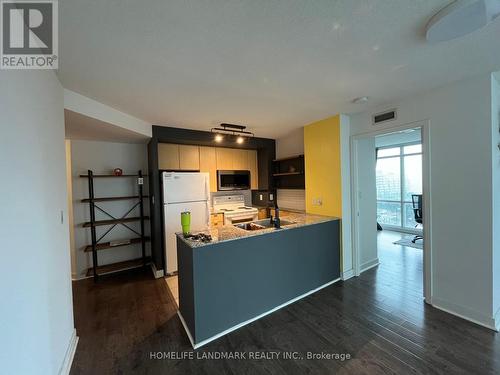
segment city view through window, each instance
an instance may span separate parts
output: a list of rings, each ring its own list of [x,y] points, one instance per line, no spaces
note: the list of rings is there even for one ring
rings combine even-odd
[[[377,148],[376,178],[377,200],[377,220],[382,226],[415,229],[416,225],[412,204],[412,194],[422,194],[422,147],[421,143],[415,143],[393,147]]]

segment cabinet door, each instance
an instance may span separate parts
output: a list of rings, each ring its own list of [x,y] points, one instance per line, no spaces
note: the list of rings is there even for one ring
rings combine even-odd
[[[168,170],[177,170],[180,168],[179,159],[179,145],[174,144],[158,143],[158,161],[159,169]]]
[[[211,226],[214,227],[220,227],[224,225],[224,218],[223,214],[211,214]]]
[[[266,208],[259,208],[258,211],[258,219],[260,220],[268,218],[268,209]]]
[[[233,169],[238,170],[249,170],[247,152],[247,150],[239,149],[231,149],[232,153],[233,165]]]
[[[246,150],[247,158],[247,168],[250,172],[251,176],[251,189],[258,189],[258,172],[257,155],[257,151],[255,150]]]
[[[217,147],[216,150],[217,170],[232,170],[234,169],[233,164],[233,150],[228,148],[221,148]]]
[[[204,147],[202,146],[199,148],[200,158],[199,166],[200,172],[205,172],[209,173],[210,189],[211,192],[217,192],[217,178],[216,173],[217,169],[216,154],[216,147]]]
[[[179,145],[179,162],[181,170],[200,170],[200,162],[199,147],[197,146],[183,145]]]

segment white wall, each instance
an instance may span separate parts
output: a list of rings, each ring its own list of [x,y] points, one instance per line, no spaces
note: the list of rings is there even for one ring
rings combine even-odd
[[[60,370],[74,333],[67,215],[63,104],[63,90],[53,71],[10,71],[0,70],[0,166],[3,176],[0,186],[1,207],[0,228],[2,260],[2,271],[0,275],[0,372],[7,374],[57,374]],[[64,218],[62,223],[61,212]]]
[[[492,268],[492,197],[491,74],[484,74],[428,92],[367,112],[351,115],[351,134],[355,135],[426,119],[430,120],[430,133],[431,193],[433,287],[432,304],[488,326],[493,327]],[[371,123],[371,115],[389,108],[398,108],[398,119],[375,127]]]
[[[140,168],[147,175],[147,148],[145,144],[134,144],[79,140],[71,140],[72,185],[74,221],[74,244],[76,269],[74,271],[74,278],[84,278],[86,270],[92,266],[92,257],[91,252],[85,253],[83,250],[86,245],[91,244],[90,228],[82,228],[81,224],[89,220],[89,204],[81,203],[81,199],[88,198],[88,183],[86,178],[80,178],[79,174],[86,174],[89,168],[96,174],[110,174],[114,168],[122,168],[125,174],[136,174]],[[94,180],[95,197],[122,196],[137,195],[137,187],[135,178],[105,178]],[[117,262],[140,257],[142,253],[140,244],[99,251],[99,265]],[[121,217],[136,201],[128,201],[99,202],[98,205],[116,217]],[[103,242],[114,240],[139,237],[132,232],[118,224],[105,238]],[[96,220],[109,219],[96,209]],[[98,227],[97,233],[98,237],[110,226]],[[140,227],[138,222],[126,224],[138,231]],[[149,212],[149,201],[145,199],[144,204],[145,215]],[[149,190],[145,184],[143,192],[146,196]],[[138,216],[138,209],[136,209],[130,216]],[[146,231],[149,235],[149,222],[146,222]],[[147,247],[147,254],[151,253],[148,242]]]
[[[112,124],[131,131],[148,137],[152,137],[152,125],[147,122],[129,115],[89,98],[64,88],[64,108],[76,113],[82,114],[91,118],[101,120],[103,127],[106,124]]]
[[[352,249],[352,228],[351,223],[352,219],[351,200],[351,186],[350,171],[351,167],[350,160],[350,117],[342,114],[340,116],[340,135],[341,171],[342,211],[342,278],[345,280],[353,276],[354,276]]]
[[[276,140],[276,158],[282,158],[304,154],[304,130],[302,127],[292,131],[287,135]],[[277,189],[277,198],[279,208],[301,211],[305,211],[305,189]]]
[[[493,77],[491,90],[492,100],[492,150],[493,196],[493,310],[497,329],[500,330],[500,152],[499,148],[500,140],[500,84],[498,80],[500,77],[500,72],[497,77]]]
[[[358,216],[358,236],[357,240],[359,252],[359,263],[361,272],[378,264],[377,241],[377,236],[376,223],[377,219],[376,206],[376,171],[375,138],[371,137],[357,140],[356,142],[357,160],[359,160],[357,179],[358,209],[362,214]]]
[[[276,158],[282,158],[291,156],[304,154],[304,130],[302,127],[292,131],[288,134],[286,136],[276,139]]]
[[[70,249],[71,259],[71,264],[72,278],[75,279],[77,278],[77,269],[75,253],[76,254],[75,246],[74,233],[75,226],[74,225],[73,200],[73,195],[72,188],[73,183],[71,160],[71,142],[69,139],[65,139],[66,173],[67,194],[68,208],[68,220]]]

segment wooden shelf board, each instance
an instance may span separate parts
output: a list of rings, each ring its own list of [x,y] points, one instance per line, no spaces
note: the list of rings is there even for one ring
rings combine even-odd
[[[112,177],[110,178],[117,177],[139,177],[138,175],[134,174],[128,174],[118,175],[120,176],[109,174],[110,175],[99,174],[95,174],[94,173],[93,178],[105,178]],[[82,174],[78,176],[82,178],[88,178],[88,175],[86,174]],[[147,175],[142,175],[142,177],[147,177]]]
[[[142,267],[143,265],[143,257],[135,259],[115,263],[99,266],[97,268],[97,274],[100,275],[118,272],[130,269]],[[93,276],[93,269],[92,267],[87,270],[86,276]],[[146,264],[151,262],[151,257],[146,257]]]
[[[120,197],[106,197],[94,198],[93,201],[96,202],[112,201],[125,200],[139,199],[139,196],[122,196]],[[88,199],[82,199],[81,202],[86,203],[90,202],[92,200],[87,198]],[[143,198],[148,198],[148,196],[147,195],[143,195]]]
[[[97,226],[109,225],[116,224],[140,221],[140,217],[130,217],[126,218],[118,219],[102,220],[96,221],[94,225]],[[90,222],[85,222],[84,224],[83,222],[83,227],[90,227],[92,226]],[[149,220],[149,216],[144,216],[144,220]]]
[[[277,162],[290,160],[304,158],[304,155],[296,155],[294,156],[286,157],[284,158],[274,159],[273,162]]]
[[[302,175],[305,173],[303,172],[285,172],[283,173],[277,173],[273,174],[274,177],[287,176],[298,175]]]
[[[140,237],[138,238],[132,238],[129,243],[125,243],[113,246],[110,245],[110,242],[101,243],[97,243],[96,250],[100,250],[111,249],[130,245],[134,244],[138,244],[142,242]],[[84,252],[91,252],[92,250],[92,245],[88,245],[84,248]],[[145,237],[145,241],[148,242],[150,241],[150,237]]]

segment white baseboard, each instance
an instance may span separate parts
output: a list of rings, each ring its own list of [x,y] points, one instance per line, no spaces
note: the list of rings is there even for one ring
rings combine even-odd
[[[180,318],[181,322],[185,329],[191,343],[194,349],[196,349],[205,345],[212,341],[255,321],[284,307],[303,298],[320,290],[341,280],[340,278],[334,280],[320,286],[303,294],[288,301],[274,308],[244,322],[240,323],[213,336],[198,343],[195,343],[193,338],[179,310],[177,312]]]
[[[354,269],[351,269],[342,273],[342,277],[341,277],[343,281],[347,280],[355,276]]]
[[[495,314],[494,316],[494,320],[495,330],[498,332],[500,332],[500,307]]]
[[[155,265],[154,262],[151,262],[151,269],[153,273],[153,275],[156,279],[160,278],[164,276],[164,270],[157,270]]]
[[[82,275],[78,277],[72,279],[72,281],[79,281],[87,279],[93,278],[93,276],[90,276]]]
[[[63,363],[59,372],[59,375],[69,375],[74,357],[76,350],[79,338],[76,334],[76,329],[74,329],[70,339],[66,353],[64,358]]]
[[[379,265],[379,260],[380,259],[376,258],[372,260],[361,264],[360,269],[360,275],[363,271],[364,272]]]
[[[493,330],[498,331],[498,325],[495,324],[495,321],[499,321],[495,318],[489,317],[479,312],[463,306],[461,306],[433,296],[432,301],[432,306],[438,309],[474,323]],[[497,315],[500,319],[500,310]]]
[[[190,342],[193,348],[195,349],[199,347],[194,343],[194,339],[181,313],[180,310],[177,310],[177,313],[186,332],[188,336]]]

